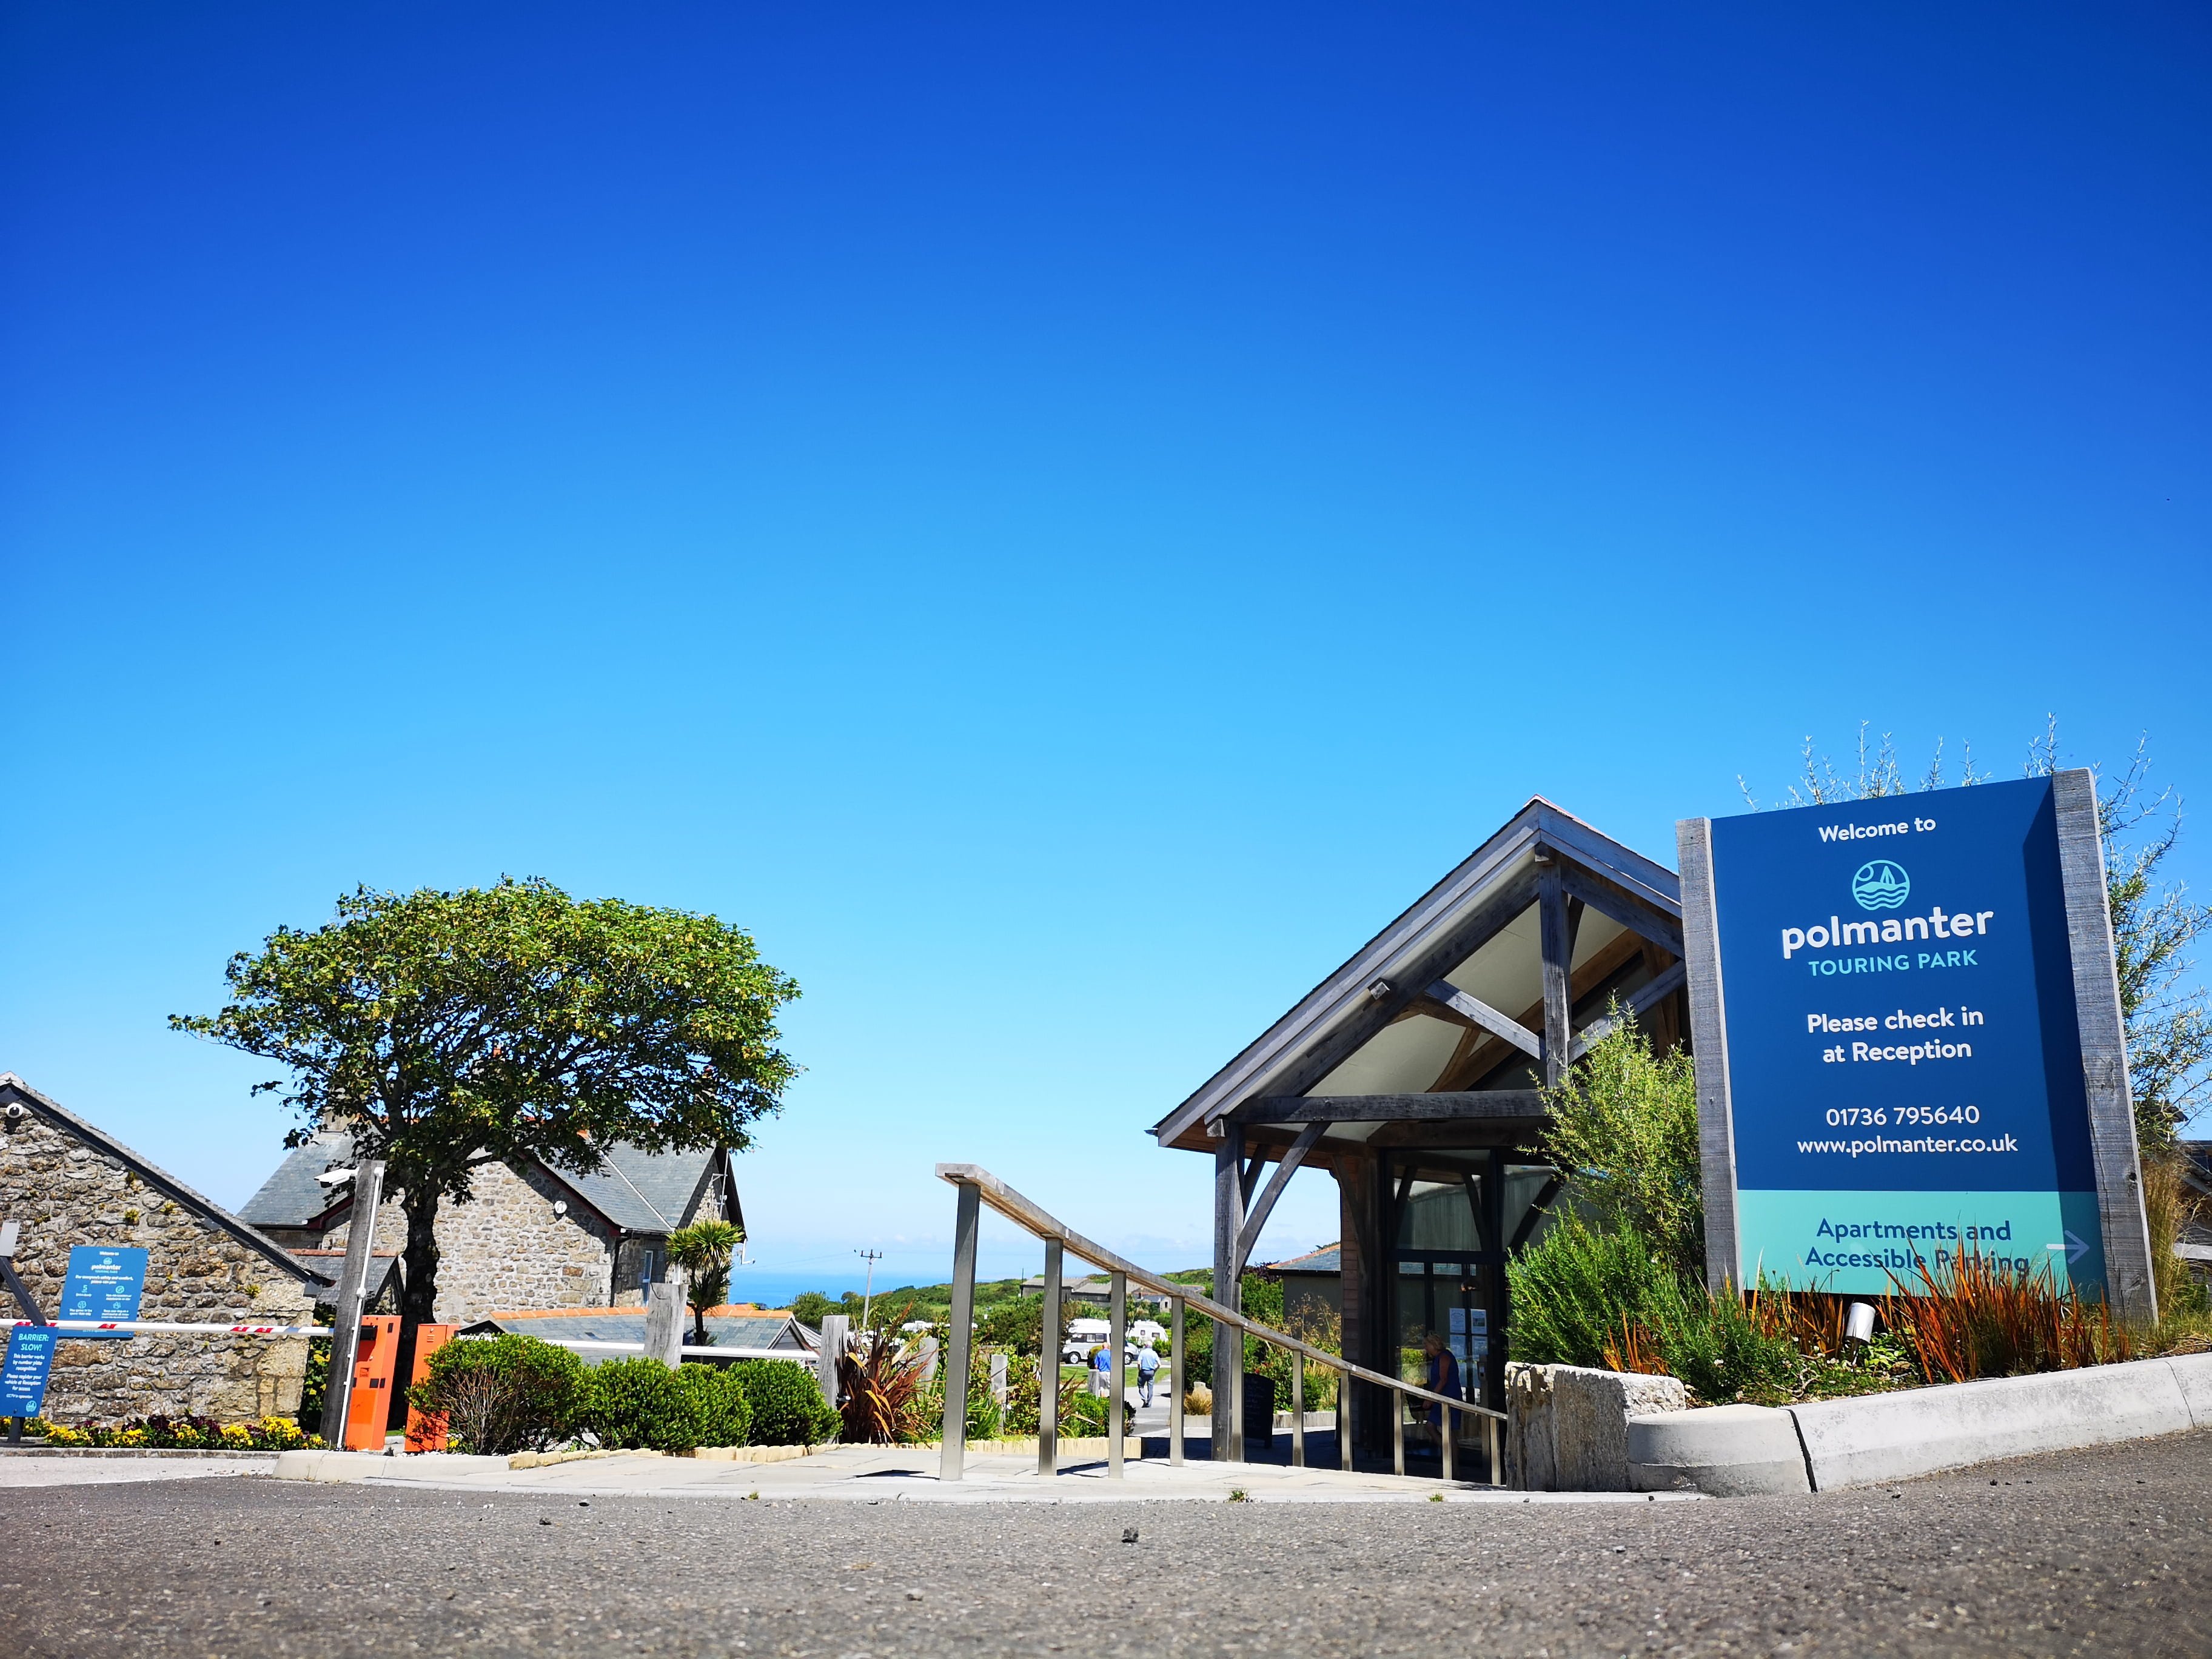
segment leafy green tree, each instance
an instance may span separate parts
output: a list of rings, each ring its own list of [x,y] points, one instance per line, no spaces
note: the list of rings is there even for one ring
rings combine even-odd
[[[799,1322],[818,1330],[826,1316],[843,1310],[840,1302],[820,1291],[806,1291],[793,1298],[789,1310]]]
[[[750,1122],[775,1110],[796,1067],[777,1047],[776,1012],[799,994],[792,979],[760,960],[750,936],[714,918],[611,900],[577,901],[544,880],[502,880],[495,888],[400,894],[362,888],[339,900],[336,920],[312,932],[280,927],[257,954],[239,953],[225,969],[231,1000],[215,1015],[172,1017],[171,1026],[282,1063],[291,1079],[263,1083],[305,1121],[287,1139],[300,1146],[317,1127],[350,1133],[361,1154],[382,1158],[405,1212],[403,1363],[417,1325],[434,1317],[439,1256],[434,1227],[442,1203],[467,1201],[475,1172],[489,1164],[541,1160],[558,1169],[590,1172],[617,1140],[655,1152],[748,1146]]]
[[[2160,872],[2181,832],[2181,803],[2170,787],[2153,790],[2147,738],[2116,773],[2094,768],[2138,1141],[2150,1158],[2175,1157],[2179,1127],[2212,1101],[2212,991],[2193,977],[2190,947],[2212,927],[2212,908],[2190,898],[2185,884]],[[1917,785],[1907,780],[1889,734],[1870,744],[1869,723],[1861,723],[1855,769],[1840,769],[1805,739],[1800,775],[1778,805],[1793,806],[1887,797],[1948,784],[1942,741]],[[2063,766],[2054,717],[2029,748],[2023,775],[2046,777]],[[1968,746],[1958,784],[1986,782],[1990,774],[1976,772]],[[1759,804],[1740,776],[1745,798],[1755,811]]]
[[[1562,1171],[1566,1200],[1607,1231],[1627,1231],[1644,1240],[1668,1269],[1687,1282],[1702,1279],[1705,1264],[1703,1200],[1694,1071],[1690,1055],[1680,1051],[1656,1057],[1632,1016],[1615,1009],[1611,1025],[1560,1085],[1544,1096],[1551,1120],[1546,1142],[1550,1160]]]
[[[728,1291],[732,1255],[744,1240],[744,1231],[735,1223],[708,1218],[678,1229],[668,1235],[668,1258],[687,1273],[687,1300],[695,1317],[695,1338],[697,1346],[708,1346],[703,1320],[705,1310],[721,1304]]]

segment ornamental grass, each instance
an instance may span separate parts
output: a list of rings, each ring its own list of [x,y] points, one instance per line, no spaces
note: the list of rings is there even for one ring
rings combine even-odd
[[[1934,1266],[1919,1258],[1911,1283],[1891,1275],[1895,1290],[1879,1304],[1883,1322],[1901,1339],[1921,1375],[1929,1382],[1948,1382],[2063,1370],[2130,1359],[2136,1356],[2133,1335],[2100,1298],[2089,1299],[2058,1287],[2048,1262],[2023,1275],[1972,1246]]]

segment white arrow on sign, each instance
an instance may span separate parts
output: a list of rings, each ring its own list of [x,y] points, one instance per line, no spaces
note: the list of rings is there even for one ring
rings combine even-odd
[[[2063,1230],[2064,1242],[2051,1243],[2045,1247],[2050,1252],[2064,1252],[2069,1267],[2077,1263],[2087,1252],[2088,1246],[2069,1229]]]

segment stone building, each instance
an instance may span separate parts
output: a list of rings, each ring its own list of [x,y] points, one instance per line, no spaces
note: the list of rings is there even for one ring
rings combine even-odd
[[[601,1169],[589,1172],[565,1171],[533,1161],[517,1168],[493,1163],[476,1171],[471,1201],[441,1203],[436,1227],[440,1251],[436,1318],[468,1325],[501,1310],[640,1305],[666,1268],[666,1237],[677,1228],[704,1218],[743,1223],[728,1151],[653,1154],[618,1142],[607,1148]],[[324,1178],[344,1175],[354,1163],[350,1136],[325,1131],[289,1156],[241,1210],[246,1221],[292,1250],[302,1267],[335,1275],[349,1235],[353,1208],[349,1182]],[[380,1257],[404,1245],[406,1223],[399,1198],[388,1192],[379,1210],[374,1249]]]
[[[283,1247],[11,1074],[0,1073],[0,1218],[21,1224],[16,1267],[46,1318],[55,1317],[72,1245],[138,1246],[149,1253],[140,1314],[143,1319],[195,1323],[306,1323],[329,1285]],[[178,1334],[63,1341],[58,1345],[45,1407],[48,1418],[73,1424],[161,1413],[204,1415],[228,1422],[297,1413],[307,1359],[307,1341]]]

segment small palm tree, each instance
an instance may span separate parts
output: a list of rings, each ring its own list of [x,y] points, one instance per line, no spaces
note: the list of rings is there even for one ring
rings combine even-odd
[[[705,1310],[721,1303],[728,1291],[732,1254],[745,1237],[742,1228],[732,1223],[720,1220],[702,1220],[676,1230],[668,1237],[669,1259],[685,1271],[688,1279],[687,1299],[695,1316],[695,1346],[708,1346],[703,1322]]]

